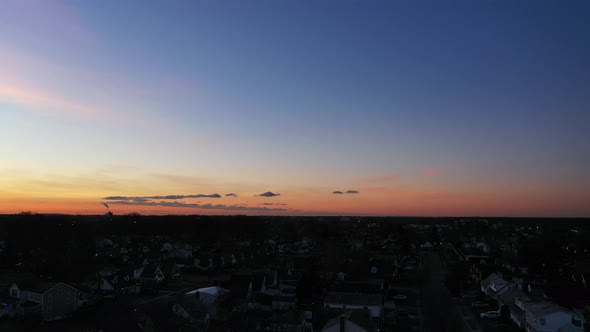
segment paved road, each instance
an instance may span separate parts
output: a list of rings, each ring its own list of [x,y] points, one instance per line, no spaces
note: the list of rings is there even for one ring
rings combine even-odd
[[[424,326],[426,331],[439,332],[444,332],[448,330],[449,323],[449,317],[452,317],[453,305],[449,291],[445,288],[445,274],[443,261],[438,251],[424,251],[421,256],[422,263],[421,276],[421,285],[423,312],[425,318],[425,322]]]

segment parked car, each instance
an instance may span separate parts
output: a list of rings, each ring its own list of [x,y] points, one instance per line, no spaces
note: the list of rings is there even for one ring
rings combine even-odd
[[[500,313],[496,311],[490,311],[482,313],[480,315],[481,318],[488,318],[495,319],[499,317],[500,317]]]
[[[484,302],[476,301],[471,304],[473,308],[474,307],[488,307],[489,305],[489,304]]]
[[[406,295],[400,294],[398,294],[394,296],[393,295],[393,299],[400,300],[406,300],[408,297]]]

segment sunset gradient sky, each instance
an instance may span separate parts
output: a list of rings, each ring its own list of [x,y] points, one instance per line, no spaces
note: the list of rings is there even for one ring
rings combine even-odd
[[[27,210],[43,213],[105,213],[104,201],[115,214],[126,212],[200,214],[390,215],[590,216],[590,2],[582,1],[62,1],[3,0],[0,11],[0,214]]]

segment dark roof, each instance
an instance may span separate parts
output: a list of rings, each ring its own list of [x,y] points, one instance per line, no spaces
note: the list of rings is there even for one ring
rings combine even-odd
[[[57,282],[48,281],[35,279],[36,280],[27,280],[21,281],[17,283],[18,288],[22,291],[26,291],[38,293],[44,293],[58,284]]]
[[[376,327],[376,323],[371,319],[370,310],[360,309],[350,310],[352,309],[329,309],[323,311],[319,313],[319,326],[325,328],[339,325],[340,321],[340,317],[343,317],[349,321],[368,331],[373,331]],[[328,319],[324,324],[324,322],[328,317]]]
[[[225,288],[230,290],[231,294],[236,297],[241,298],[246,298],[248,291],[249,286],[251,282],[250,278],[240,276],[238,277],[232,276],[230,280],[225,280],[220,282],[220,285]]]
[[[324,303],[339,304],[355,305],[372,306],[377,306],[382,305],[382,295],[378,294],[354,293],[332,292],[327,294],[324,300]]]
[[[193,296],[183,296],[176,299],[175,303],[181,307],[189,313],[193,319],[198,320],[204,320],[207,315],[209,311],[206,305],[200,301],[197,297]]]
[[[40,305],[40,303],[29,301],[27,301],[20,304],[20,306],[24,308],[33,308]]]
[[[130,278],[129,281],[125,280],[124,277],[116,275],[111,275],[113,276],[107,276],[103,277],[113,288],[117,289],[121,289],[127,287],[131,284],[133,283]]]
[[[140,278],[155,278],[156,276],[156,272],[159,267],[159,265],[155,263],[151,263],[147,265],[146,265],[140,276]]]
[[[481,286],[485,288],[486,288],[495,280],[499,278],[502,278],[502,274],[500,273],[492,273],[487,277],[483,279],[480,283]]]

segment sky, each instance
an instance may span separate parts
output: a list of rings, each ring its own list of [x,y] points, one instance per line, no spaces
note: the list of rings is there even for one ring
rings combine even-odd
[[[108,207],[113,213],[172,214],[197,214],[499,216],[589,217],[590,213],[590,22],[590,1],[156,1],[56,1],[3,0],[0,12],[0,213],[22,212],[90,214],[105,213]]]

